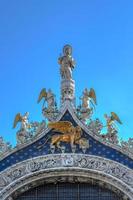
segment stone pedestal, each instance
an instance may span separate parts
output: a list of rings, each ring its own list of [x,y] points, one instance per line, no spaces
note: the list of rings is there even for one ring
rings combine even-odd
[[[71,79],[69,80],[62,80],[61,83],[61,103],[64,103],[65,100],[69,100],[70,101],[74,104],[75,104],[75,81]]]

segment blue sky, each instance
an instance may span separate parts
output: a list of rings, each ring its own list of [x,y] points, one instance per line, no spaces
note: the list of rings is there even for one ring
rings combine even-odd
[[[125,139],[133,136],[133,80],[133,2],[130,0],[82,0],[48,0],[11,0],[0,0],[0,89],[1,93],[0,102],[0,134],[5,140],[15,144],[15,136],[19,126],[14,131],[12,128],[13,121],[16,113],[21,112],[23,115],[26,111],[30,111],[30,121],[40,121],[44,118],[41,114],[41,105],[37,105],[38,94],[43,87],[52,89],[59,100],[60,96],[60,85],[59,66],[57,62],[59,56],[62,50],[63,45],[67,43],[73,45],[73,55],[77,64],[73,75],[76,82],[76,91],[77,101],[82,92],[85,87],[93,87],[96,91],[98,104],[95,115],[104,122],[103,114],[113,111],[117,113],[123,122],[123,126],[119,126],[120,130],[119,136]]]

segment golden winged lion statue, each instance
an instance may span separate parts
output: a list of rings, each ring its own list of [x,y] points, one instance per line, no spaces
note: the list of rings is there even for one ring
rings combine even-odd
[[[81,138],[82,134],[82,129],[78,126],[74,127],[71,122],[67,121],[60,121],[58,122],[50,122],[48,125],[49,128],[52,128],[56,133],[56,131],[62,133],[60,134],[56,134],[52,136],[51,141],[51,145],[52,145],[58,148],[61,148],[60,143],[62,142],[69,143],[72,149],[75,145],[75,144],[82,145],[89,144],[84,140],[86,140],[85,138]],[[88,148],[88,145],[87,146]]]

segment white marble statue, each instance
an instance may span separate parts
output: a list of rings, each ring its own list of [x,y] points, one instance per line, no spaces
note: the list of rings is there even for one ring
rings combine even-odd
[[[58,110],[56,102],[55,96],[51,89],[50,88],[47,92],[45,88],[43,88],[40,93],[38,99],[38,104],[41,100],[45,101],[43,102],[42,111],[43,116],[47,118],[47,119],[51,121],[51,120],[55,119],[56,115],[57,117],[58,111]],[[46,107],[45,105],[46,102]]]
[[[94,108],[95,105],[96,103],[96,97],[94,89],[91,88],[89,92],[87,88],[85,88],[83,92],[83,94],[81,98],[80,98],[82,101],[82,106],[81,104],[82,109],[90,109],[91,111],[92,108],[92,104]]]
[[[69,45],[65,45],[63,49],[63,53],[64,55],[60,57],[59,56],[58,63],[59,63],[61,67],[60,68],[60,72],[62,79],[69,80],[73,79],[72,78],[72,70],[73,70],[75,66],[75,62],[73,58],[72,57],[72,47]]]
[[[28,122],[29,112],[27,112],[22,116],[20,113],[16,114],[14,121],[13,129],[14,128],[16,127],[18,122],[21,122],[21,125],[20,130],[27,131],[27,129],[31,128],[30,127],[29,120]]]
[[[93,112],[95,108],[96,103],[97,105],[96,99],[96,95],[94,90],[92,87],[89,91],[86,87],[83,92],[82,97],[80,97],[81,103],[81,104],[82,105],[78,106],[77,111],[78,118],[83,121],[85,121],[90,118],[93,113]]]
[[[47,99],[46,97],[48,108],[49,109],[56,107],[55,106],[55,96],[51,90],[50,88],[47,93]]]
[[[82,106],[81,104],[82,108],[86,109],[89,108],[90,108],[90,99],[89,94],[87,88],[83,91],[83,95],[80,99],[82,100]]]
[[[107,132],[106,134],[102,134],[101,137],[106,140],[114,144],[118,144],[119,143],[118,138],[118,126],[116,124],[117,121],[119,124],[123,124],[122,123],[118,116],[115,112],[111,112],[111,115],[104,114],[104,116],[106,120],[106,126],[104,127],[107,127]]]
[[[32,136],[30,131],[32,127],[30,123],[29,122],[29,118],[28,120],[29,114],[29,112],[27,112],[22,116],[19,112],[15,117],[13,127],[14,129],[20,121],[20,124],[21,122],[20,128],[17,132],[17,136],[16,134],[17,140],[17,144],[22,144],[26,142],[30,139],[31,139]]]
[[[43,107],[43,109],[46,101],[47,105],[47,108],[45,109],[52,110],[55,108],[56,103],[55,99],[55,95],[53,93],[51,89],[47,89],[49,90],[47,92],[45,88],[43,88],[40,93],[39,95],[38,102],[39,103],[43,98],[44,100]]]
[[[119,124],[123,124],[122,123],[118,116],[115,112],[111,112],[111,115],[104,114],[104,118],[106,119],[106,123],[107,131],[109,132],[113,130],[119,131],[118,130],[118,126],[116,124],[117,121]]]

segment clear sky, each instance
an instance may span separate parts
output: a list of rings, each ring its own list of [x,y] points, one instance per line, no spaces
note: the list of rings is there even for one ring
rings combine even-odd
[[[73,76],[76,82],[76,91],[77,101],[82,92],[85,87],[93,87],[96,91],[98,104],[95,115],[101,119],[105,123],[103,116],[104,112],[108,114],[112,111],[116,112],[119,116],[123,124],[120,128],[119,136],[125,139],[129,137],[133,137],[133,0],[40,0],[1,0],[0,3],[0,93],[0,134],[6,141],[10,141],[13,145],[15,142],[15,136],[19,126],[13,130],[12,127],[15,115],[20,111],[23,115],[26,111],[30,111],[30,121],[40,121],[44,118],[41,113],[41,105],[37,105],[38,94],[43,87],[52,89],[56,95],[58,100],[60,97],[60,85],[59,66],[57,62],[59,56],[62,51],[63,45],[67,43],[73,46],[73,56],[77,64]]]

